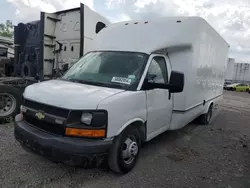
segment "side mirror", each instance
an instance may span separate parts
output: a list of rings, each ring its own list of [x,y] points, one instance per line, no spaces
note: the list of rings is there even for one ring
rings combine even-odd
[[[184,85],[184,74],[182,72],[172,71],[171,73],[169,85],[169,92],[172,93],[178,93],[183,91]]]
[[[149,90],[152,89],[168,89],[170,93],[178,93],[183,91],[184,85],[184,74],[180,72],[174,71],[172,71],[171,74],[170,78],[170,82],[168,84],[156,83],[150,81],[150,80],[152,76],[150,76],[144,80],[143,89]]]

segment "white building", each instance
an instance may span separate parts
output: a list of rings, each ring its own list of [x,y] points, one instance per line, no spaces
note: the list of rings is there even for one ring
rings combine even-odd
[[[250,82],[250,62],[248,63],[236,62],[235,59],[231,58],[228,58],[228,62],[227,69],[225,75],[225,80],[236,82],[243,82],[241,83],[248,82],[246,83]]]
[[[228,57],[228,61],[227,68],[225,74],[225,80],[231,80],[229,81],[233,80],[234,69],[235,59],[229,58]]]

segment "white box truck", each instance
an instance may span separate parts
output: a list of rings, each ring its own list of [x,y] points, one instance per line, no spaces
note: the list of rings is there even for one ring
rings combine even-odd
[[[94,42],[94,48],[69,69],[61,79],[46,81],[32,85],[26,88],[24,94],[24,102],[21,108],[21,113],[15,117],[15,137],[26,149],[60,162],[74,161],[74,164],[82,163],[87,164],[95,162],[98,164],[107,155],[109,167],[116,172],[127,173],[134,167],[138,158],[142,143],[149,141],[165,131],[180,129],[196,118],[200,119],[201,123],[208,124],[211,118],[213,107],[223,94],[223,85],[229,44],[203,19],[198,17],[172,17],[149,21],[131,21],[112,24],[101,31]]]
[[[19,112],[22,97],[22,93],[25,87],[36,82],[50,79],[62,76],[64,72],[92,48],[93,42],[94,39],[103,28],[110,23],[107,19],[83,4],[80,4],[80,7],[58,11],[59,12],[51,13],[41,12],[40,20],[27,23],[19,23],[14,30],[15,56],[14,62],[9,59],[7,62],[0,59],[0,123],[13,117]],[[0,57],[1,55],[1,45],[0,47]]]

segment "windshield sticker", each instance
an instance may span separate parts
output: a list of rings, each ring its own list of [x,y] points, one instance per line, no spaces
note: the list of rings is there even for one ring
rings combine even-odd
[[[119,77],[113,77],[111,81],[112,82],[120,83],[130,85],[131,83],[131,79],[127,78]]]
[[[135,79],[135,75],[128,75],[128,78],[131,79]]]

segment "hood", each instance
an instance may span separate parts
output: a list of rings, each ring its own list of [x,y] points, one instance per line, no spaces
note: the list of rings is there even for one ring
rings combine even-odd
[[[88,85],[59,80],[49,80],[51,81],[46,81],[38,83],[28,86],[25,90],[24,94],[24,98],[27,99],[46,104],[63,108],[70,109],[80,110],[87,109],[96,109],[99,103],[103,100],[111,96],[124,91],[124,90]]]

